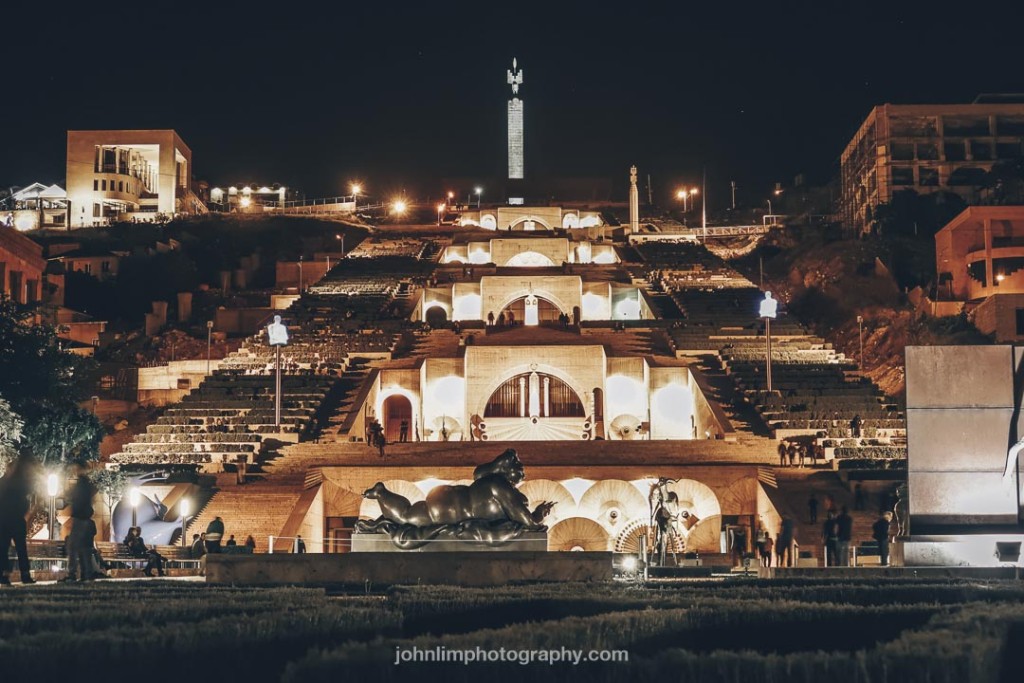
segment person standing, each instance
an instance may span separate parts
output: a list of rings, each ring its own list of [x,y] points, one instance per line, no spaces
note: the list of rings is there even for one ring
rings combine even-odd
[[[879,549],[881,566],[888,566],[889,562],[889,534],[891,521],[893,516],[891,512],[886,512],[872,525],[872,537],[877,542]]]
[[[850,545],[852,538],[853,519],[848,513],[848,508],[843,505],[840,515],[836,518],[837,530],[837,550],[839,566],[849,566],[849,561]]]
[[[248,549],[250,553],[254,553],[256,548],[256,543],[252,535],[249,535],[246,540],[244,545]]]
[[[810,523],[815,524],[817,523],[819,502],[814,493],[812,493],[808,501],[808,507]]]
[[[832,511],[827,512],[827,518],[823,525],[822,532],[822,539],[825,550],[825,562],[826,566],[835,566],[837,562],[838,534],[838,526],[836,520],[836,514]]]
[[[203,557],[206,552],[204,540],[199,534],[193,534],[192,541],[190,548],[190,557],[193,559],[199,559]]]
[[[0,481],[0,585],[10,585],[10,579],[8,575],[10,571],[9,547],[13,541],[18,557],[18,562],[22,584],[36,583],[31,577],[29,558],[27,550],[27,531],[26,518],[29,508],[29,501],[31,473],[31,463],[28,455],[23,453],[9,467],[7,473]]]
[[[207,553],[212,554],[219,554],[221,551],[221,542],[225,528],[222,517],[218,516],[211,521],[206,530],[206,537],[205,541]]]
[[[863,422],[859,414],[856,414],[851,421],[851,430],[853,438],[857,438],[861,437],[861,430]]]
[[[301,535],[297,535],[295,541],[294,553],[298,554],[306,554],[306,547]]]
[[[780,467],[786,467],[788,450],[787,449],[787,443],[785,440],[781,440],[778,446],[778,452],[780,460]]]
[[[763,544],[761,559],[762,566],[770,567],[771,563],[774,545],[773,538],[769,535],[766,538]]]
[[[776,551],[778,558],[777,566],[781,567],[786,566],[793,566],[792,547],[795,538],[793,521],[787,517],[783,517]]]
[[[234,535],[230,535],[230,536],[225,545],[225,547],[237,547],[237,542]]]
[[[97,530],[93,517],[93,508],[92,503],[96,490],[87,477],[83,467],[70,493],[71,529],[66,542],[68,561],[68,580],[73,580],[76,576],[81,582],[93,579],[93,564],[94,542]]]
[[[399,441],[403,443],[408,442],[409,420],[407,419],[402,419],[400,423],[400,432]]]

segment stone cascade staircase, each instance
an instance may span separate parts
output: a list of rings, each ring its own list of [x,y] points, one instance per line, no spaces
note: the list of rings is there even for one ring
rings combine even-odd
[[[877,496],[867,495],[864,511],[855,510],[853,493],[834,471],[825,471],[795,468],[776,468],[774,472],[778,485],[775,489],[764,487],[780,515],[792,518],[796,523],[796,539],[802,551],[810,551],[820,562],[824,555],[821,534],[826,515],[826,497],[831,496],[834,501],[837,515],[844,505],[853,519],[853,546],[871,540],[871,527],[878,518]],[[810,524],[808,502],[813,492],[818,501],[818,520],[816,524]]]
[[[294,477],[274,476],[262,480],[258,477],[243,486],[232,481],[223,483],[203,510],[189,525],[188,536],[190,541],[192,533],[202,533],[216,516],[221,516],[225,522],[225,543],[229,535],[234,534],[239,546],[244,543],[248,535],[252,535],[256,543],[256,552],[267,552],[269,535],[278,535],[303,492],[303,476]]]

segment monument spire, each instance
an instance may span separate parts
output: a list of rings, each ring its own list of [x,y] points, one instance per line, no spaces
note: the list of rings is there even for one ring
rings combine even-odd
[[[517,60],[513,57],[512,69],[507,71],[507,82],[511,87],[511,95],[507,105],[508,125],[508,179],[524,179],[523,101],[519,98],[519,88],[523,81],[523,72],[518,66]]]
[[[637,181],[637,168],[634,164],[630,170],[630,187],[629,200],[630,222],[630,229],[631,233],[635,233],[639,232],[639,203]]]

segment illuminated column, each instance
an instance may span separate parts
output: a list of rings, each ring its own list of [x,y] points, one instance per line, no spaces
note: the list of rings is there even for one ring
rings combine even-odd
[[[528,326],[535,326],[539,324],[539,308],[537,296],[530,295],[525,298],[525,316],[524,324]]]
[[[549,418],[551,413],[550,408],[550,377],[545,376],[543,382],[544,410],[543,415]]]
[[[518,97],[519,87],[523,80],[523,71],[517,67],[517,60],[513,59],[512,70],[507,71],[507,83],[512,86],[512,96],[508,102],[507,110],[508,122],[508,179],[524,179],[524,138],[523,115],[523,101]]]
[[[519,377],[519,413],[520,417],[526,417],[526,400],[527,396],[526,379],[525,377]]]
[[[632,166],[630,170],[630,191],[629,195],[630,225],[630,229],[633,234],[639,232],[639,203],[637,181],[637,170],[636,166]]]
[[[529,377],[529,417],[537,417],[540,413],[540,383],[538,374],[534,370]]]

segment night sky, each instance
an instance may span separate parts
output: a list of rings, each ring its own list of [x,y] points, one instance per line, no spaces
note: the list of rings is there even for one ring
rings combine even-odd
[[[175,128],[193,150],[196,176],[221,186],[245,180],[299,187],[310,197],[344,192],[349,179],[362,179],[370,193],[442,194],[444,177],[499,177],[505,165],[505,71],[515,55],[525,72],[527,175],[588,176],[613,178],[624,196],[630,163],[653,175],[655,190],[697,180],[706,166],[710,201],[725,205],[730,178],[740,184],[739,200],[755,204],[776,181],[789,185],[797,172],[819,182],[834,174],[842,147],[873,104],[888,102],[969,102],[979,92],[1024,92],[1024,60],[1017,3],[854,2],[580,3],[551,0],[541,3],[288,3],[176,4],[174,10],[137,3],[76,3],[77,8],[41,12],[36,2],[5,10],[0,48],[6,73],[0,116],[5,139],[0,160],[0,185],[62,181],[67,128]]]

